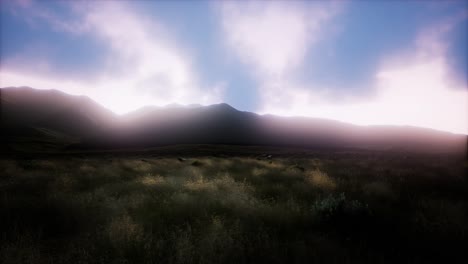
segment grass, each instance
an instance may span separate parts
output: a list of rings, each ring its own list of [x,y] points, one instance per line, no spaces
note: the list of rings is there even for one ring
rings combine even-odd
[[[0,263],[426,263],[431,262],[462,263],[468,259],[463,247],[467,244],[468,204],[466,162],[461,158],[433,155],[413,155],[338,152],[317,154],[313,156],[284,156],[265,159],[254,156],[197,156],[185,159],[170,156],[132,155],[27,159],[0,159]]]

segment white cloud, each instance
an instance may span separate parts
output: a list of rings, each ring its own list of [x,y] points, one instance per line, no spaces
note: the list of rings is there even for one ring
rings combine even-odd
[[[309,116],[334,119],[361,125],[410,125],[468,134],[468,93],[464,87],[449,87],[449,82],[446,78],[447,63],[443,57],[434,57],[422,60],[404,58],[405,65],[394,67],[383,65],[377,74],[376,92],[374,97],[365,100],[337,104],[326,100],[324,95],[313,93],[310,87],[302,88],[293,84],[284,90],[283,94],[275,94],[276,98],[286,98],[288,104],[284,105],[284,101],[264,101],[260,112],[271,113],[288,116]]]
[[[291,73],[296,67],[300,66],[310,44],[319,39],[321,34],[321,24],[325,22],[339,10],[339,6],[334,4],[324,7],[305,6],[303,3],[274,1],[270,2],[256,1],[242,3],[224,2],[218,9],[222,19],[222,25],[226,35],[228,45],[241,59],[245,63],[254,67],[256,73],[262,77],[281,78]]]
[[[263,2],[253,7],[246,5],[224,7],[221,12],[223,28],[230,49],[255,72],[260,96],[258,112],[290,116],[308,116],[333,119],[363,125],[385,124],[390,125],[410,125],[468,134],[468,93],[466,87],[454,87],[454,83],[449,79],[450,73],[445,54],[447,46],[443,39],[444,35],[457,23],[466,19],[466,12],[421,33],[415,40],[416,50],[406,51],[391,57],[385,57],[380,67],[376,70],[373,96],[368,98],[353,98],[337,103],[329,100],[326,87],[318,87],[313,83],[301,83],[294,78],[294,71],[303,66],[301,61],[308,49],[313,48],[314,41],[318,41],[330,25],[328,23],[339,10],[339,5],[326,9],[311,9],[295,7],[290,8],[276,2]]]
[[[14,2],[18,5],[22,7],[28,7],[32,4],[32,0],[14,0]]]
[[[1,86],[28,86],[47,89],[51,88],[58,89],[71,93],[88,95],[110,109],[118,113],[124,113],[146,105],[163,105],[175,102],[183,104],[196,103],[207,104],[220,102],[224,90],[220,84],[208,89],[201,89],[196,75],[191,64],[189,55],[184,53],[182,48],[176,44],[169,33],[164,29],[163,25],[138,13],[129,6],[121,2],[109,2],[104,1],[87,5],[79,3],[72,6],[78,17],[78,21],[62,21],[58,25],[56,16],[48,10],[29,10],[41,14],[39,17],[49,22],[52,27],[69,33],[78,34],[82,37],[95,37],[109,46],[109,55],[104,68],[99,70],[98,78],[92,81],[86,80],[58,80],[52,76],[39,76],[29,73],[1,68]]]

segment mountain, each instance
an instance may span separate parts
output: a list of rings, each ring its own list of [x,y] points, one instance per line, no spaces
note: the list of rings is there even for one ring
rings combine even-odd
[[[72,96],[56,90],[38,90],[26,87],[21,87],[17,88],[5,88],[1,89],[1,109],[2,124],[11,127],[25,126],[28,127],[43,127],[80,137],[93,135],[101,129],[105,128],[109,123],[116,119],[116,115],[96,103],[86,96]]]
[[[5,150],[24,150],[32,147],[34,150],[75,149],[83,150],[129,148],[143,148],[179,144],[193,144],[258,145],[317,148],[352,149],[396,150],[442,152],[466,151],[467,136],[414,127],[388,126],[358,126],[331,120],[301,117],[281,117],[270,115],[260,115],[248,112],[239,111],[227,104],[217,104],[208,106],[192,105],[188,106],[170,105],[163,107],[145,107],[122,116],[117,116],[85,96],[73,96],[54,90],[38,90],[26,87],[10,87],[0,89],[1,103],[0,107],[3,144]]]
[[[42,150],[62,148],[71,144],[81,142],[97,136],[107,130],[111,123],[115,121],[117,117],[114,113],[104,108],[89,98],[84,96],[72,96],[56,90],[39,90],[26,87],[20,87],[16,88],[10,87],[0,89],[0,106],[1,132],[3,144],[3,148],[10,149],[14,146],[27,149]]]

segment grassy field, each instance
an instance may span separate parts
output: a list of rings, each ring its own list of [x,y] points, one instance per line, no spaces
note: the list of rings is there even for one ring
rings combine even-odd
[[[361,152],[329,152],[310,155],[273,155],[272,159],[264,155],[193,155],[183,159],[173,155],[132,154],[54,157],[10,159],[4,157],[0,162],[0,263],[459,263],[467,261],[468,193],[467,163],[464,158],[439,155],[419,155]]]

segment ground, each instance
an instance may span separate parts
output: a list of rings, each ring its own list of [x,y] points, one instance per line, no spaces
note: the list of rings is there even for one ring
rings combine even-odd
[[[0,164],[0,263],[431,263],[464,263],[467,259],[468,187],[466,158],[444,154],[420,154],[366,151],[276,149],[261,147],[209,146],[179,147],[154,150],[36,155],[2,157]]]

